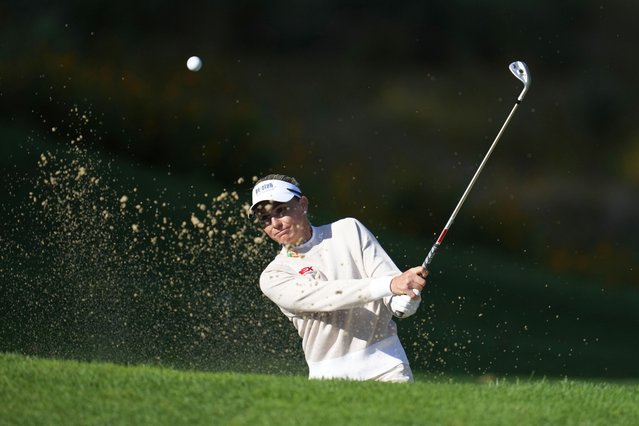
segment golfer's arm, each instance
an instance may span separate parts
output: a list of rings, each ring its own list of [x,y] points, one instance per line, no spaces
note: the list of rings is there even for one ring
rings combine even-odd
[[[376,278],[355,279],[324,281],[302,277],[298,278],[284,272],[272,272],[263,274],[260,280],[260,286],[263,293],[277,305],[292,312],[328,312],[360,306],[369,302],[393,295],[390,289],[391,276]]]

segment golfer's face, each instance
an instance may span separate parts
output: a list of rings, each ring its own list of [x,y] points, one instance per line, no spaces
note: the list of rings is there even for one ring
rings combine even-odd
[[[287,203],[277,203],[267,204],[258,209],[256,213],[258,221],[267,235],[276,242],[283,245],[289,244],[296,245],[304,241],[308,228],[308,223],[305,212],[307,205],[306,196],[299,199],[295,198]]]

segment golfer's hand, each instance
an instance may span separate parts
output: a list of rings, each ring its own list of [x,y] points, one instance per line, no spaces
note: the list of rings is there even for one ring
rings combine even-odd
[[[397,295],[404,294],[408,296],[412,299],[417,298],[423,289],[426,283],[426,276],[428,275],[428,271],[422,265],[417,267],[414,267],[393,278],[390,285],[392,293]]]
[[[406,318],[416,313],[421,301],[421,297],[417,297],[412,299],[405,295],[396,295],[391,297],[390,302],[390,308],[394,316],[401,318]]]

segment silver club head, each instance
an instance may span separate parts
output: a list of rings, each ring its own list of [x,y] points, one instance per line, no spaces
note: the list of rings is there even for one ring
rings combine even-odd
[[[524,62],[520,61],[515,61],[509,65],[509,68],[516,78],[520,80],[524,84],[524,88],[519,96],[518,101],[521,101],[530,87],[531,79],[529,70],[527,66]]]

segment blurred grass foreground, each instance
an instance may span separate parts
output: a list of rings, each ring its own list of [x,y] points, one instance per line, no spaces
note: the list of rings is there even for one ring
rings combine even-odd
[[[148,366],[121,366],[104,363],[82,363],[70,361],[46,360],[9,354],[0,354],[0,380],[4,380],[0,395],[6,403],[0,407],[0,417],[9,424],[133,424],[137,425],[212,424],[343,425],[423,424],[426,418],[436,424],[455,424],[492,425],[496,424],[635,425],[639,419],[639,395],[637,385],[632,383],[591,383],[569,380],[496,380],[480,382],[465,380],[422,378],[410,386],[377,382],[311,381],[301,377],[279,377],[251,374],[176,371]],[[406,409],[399,420],[397,414],[387,406],[402,407],[407,399],[417,400],[425,394],[431,396],[424,400],[419,409]]]

